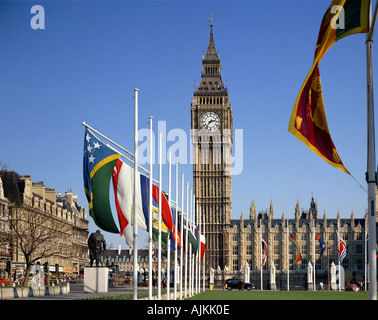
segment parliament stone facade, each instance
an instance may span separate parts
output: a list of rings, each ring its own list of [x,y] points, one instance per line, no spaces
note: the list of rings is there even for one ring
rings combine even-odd
[[[328,219],[325,211],[321,217],[318,213],[317,203],[312,197],[308,209],[302,209],[298,201],[295,206],[294,219],[287,219],[284,212],[280,217],[275,217],[273,202],[271,202],[268,209],[257,212],[255,202],[251,204],[248,218],[242,213],[239,220],[232,220],[227,228],[225,251],[226,251],[226,268],[231,271],[239,271],[248,264],[251,270],[260,269],[261,263],[260,244],[261,246],[260,233],[267,245],[267,258],[262,270],[268,270],[272,265],[278,270],[291,270],[306,269],[309,262],[314,263],[317,270],[327,270],[328,254],[327,249],[319,260],[321,250],[319,241],[315,239],[316,232],[320,234],[329,248],[329,261],[338,264],[337,239],[337,229],[347,246],[347,254],[342,263],[344,269],[363,271],[365,267],[365,233],[368,229],[367,220],[367,213],[358,215],[364,218],[356,218],[352,211],[349,218],[341,218],[339,212],[336,219]],[[297,241],[300,248],[301,258],[300,262],[295,265],[295,259],[297,255],[297,249],[288,239],[288,233]],[[289,247],[289,256],[286,252]]]

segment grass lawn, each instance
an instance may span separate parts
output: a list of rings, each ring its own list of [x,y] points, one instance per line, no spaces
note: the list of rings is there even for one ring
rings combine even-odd
[[[186,300],[369,300],[369,293],[361,292],[329,291],[314,291],[316,292],[308,291],[258,291],[260,290],[245,291],[231,290],[233,291],[211,290],[204,292],[202,292]]]

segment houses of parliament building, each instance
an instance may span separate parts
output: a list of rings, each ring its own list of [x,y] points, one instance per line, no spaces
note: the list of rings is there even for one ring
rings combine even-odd
[[[238,272],[247,265],[253,270],[260,269],[261,260],[260,247],[260,231],[267,246],[267,256],[263,269],[268,269],[272,264],[278,270],[306,268],[309,262],[317,261],[315,266],[318,270],[327,268],[326,252],[319,260],[320,252],[319,241],[313,238],[316,233],[320,234],[329,248],[329,259],[337,264],[337,229],[347,245],[347,254],[341,265],[347,269],[364,270],[365,260],[365,233],[368,229],[366,214],[359,212],[356,219],[352,211],[349,219],[341,219],[339,212],[336,219],[328,219],[326,213],[319,215],[317,202],[312,198],[307,209],[302,209],[298,202],[295,207],[294,219],[288,220],[283,213],[280,217],[275,213],[272,201],[268,210],[257,210],[254,201],[251,205],[247,216],[241,213],[240,219],[232,219],[231,167],[230,159],[233,141],[233,113],[228,91],[222,80],[221,62],[215,46],[213,30],[213,19],[210,18],[210,36],[206,53],[202,59],[201,81],[194,91],[191,106],[191,125],[194,156],[193,163],[193,182],[196,201],[201,210],[201,221],[205,221],[206,253],[206,271],[210,268]],[[297,255],[296,248],[289,242],[288,233],[296,240],[300,248],[301,258],[298,264],[293,263]]]

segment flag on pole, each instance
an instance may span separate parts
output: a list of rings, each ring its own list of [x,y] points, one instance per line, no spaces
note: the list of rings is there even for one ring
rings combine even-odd
[[[119,233],[118,227],[116,225],[111,211],[109,195],[110,181],[114,167],[121,154],[114,151],[97,138],[87,127],[86,129],[84,143],[83,166],[84,189],[89,205],[89,213],[98,227],[105,231],[112,233]]]
[[[322,21],[318,37],[313,64],[301,88],[292,112],[289,124],[289,132],[302,142],[312,151],[333,166],[349,174],[348,171],[343,164],[331,138],[325,114],[319,68],[320,61],[329,48],[337,41],[349,35],[359,33],[364,33],[368,32],[369,0],[333,0],[325,14]]]
[[[267,255],[268,249],[267,244],[263,238],[261,238],[262,244],[262,248],[263,256],[262,265],[266,265],[265,264],[267,260]]]
[[[161,193],[162,205],[161,211],[162,213],[162,220],[171,232],[172,230],[173,232],[173,222],[172,213],[167,199],[164,193],[164,192]],[[153,189],[152,194],[153,198],[158,206],[159,206],[159,189],[160,188],[155,185],[153,185]]]
[[[172,233],[172,237],[170,237],[170,241],[171,241],[170,247],[173,252],[175,251],[175,232],[176,224],[175,220],[176,212],[175,214],[176,208],[172,206],[171,208],[173,220],[173,224],[174,228]],[[177,229],[177,245],[179,249],[181,246],[181,236],[179,226],[180,220],[178,219],[179,220],[177,224],[178,228]]]
[[[153,213],[153,240],[154,242],[158,242],[158,208],[155,206],[154,205],[152,209]],[[162,220],[161,223],[161,245],[166,247],[168,246],[169,230],[168,228]]]
[[[188,240],[189,242],[192,246],[192,253],[196,253],[197,251],[197,246],[198,244],[196,234],[196,228],[197,228],[193,223],[189,222],[189,226],[187,232],[188,230]]]
[[[338,235],[339,240],[338,251],[340,259],[340,262],[342,262],[345,257],[347,253],[347,246],[345,242],[339,234]]]
[[[132,248],[133,242],[133,235],[131,225],[134,225],[133,217],[134,218],[133,212],[134,204],[134,169],[126,164],[119,158],[114,167],[112,175],[114,193],[115,197],[115,202],[119,221],[121,232],[120,231],[121,236],[125,238],[127,244]],[[138,179],[137,182],[136,197],[137,201],[136,205],[137,209],[138,229],[148,230],[148,195],[145,195],[145,184],[148,188],[148,178],[138,173],[137,174]],[[142,202],[142,198],[147,203],[147,204]],[[144,188],[142,188],[142,180],[143,184]]]
[[[206,240],[204,235],[202,234],[200,234],[200,240],[201,259],[203,262],[204,256],[204,255],[206,247]]]
[[[320,245],[320,249],[321,251],[320,250],[319,260],[326,249],[326,245],[322,237],[319,233],[316,233],[316,240],[318,240]]]
[[[164,192],[161,193],[162,204],[162,208],[161,212],[162,216],[162,223],[164,223],[167,227],[170,232],[170,235],[171,233],[174,241],[175,239],[175,230],[174,219],[173,217],[174,215],[170,207],[167,199]],[[159,206],[159,189],[160,188],[155,185],[153,185],[153,191],[152,195],[157,207]],[[179,230],[178,233],[178,245],[181,246],[181,238]]]
[[[292,264],[298,264],[301,259],[300,248],[298,243],[290,234],[289,238],[290,242],[292,242],[296,247],[297,251],[297,255],[294,263]]]
[[[186,239],[186,235],[187,231],[186,226],[186,218],[184,215],[183,220],[183,235],[181,236],[179,232],[180,229],[181,231],[181,215],[183,214],[181,210],[179,208],[178,213],[177,225],[178,239],[182,240],[180,241],[180,245],[181,243],[182,247],[185,252],[187,248]]]

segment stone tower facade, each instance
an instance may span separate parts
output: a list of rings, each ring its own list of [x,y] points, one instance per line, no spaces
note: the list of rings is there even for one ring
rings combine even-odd
[[[216,268],[224,265],[223,252],[223,243],[227,241],[226,229],[230,226],[232,214],[231,169],[231,157],[233,138],[232,132],[233,126],[233,116],[228,91],[222,80],[220,59],[215,47],[213,33],[213,22],[210,18],[210,37],[206,53],[202,60],[202,68],[201,81],[194,92],[191,107],[191,121],[193,152],[193,177],[194,191],[196,203],[200,209],[202,222],[205,221],[206,252],[206,268]]]

